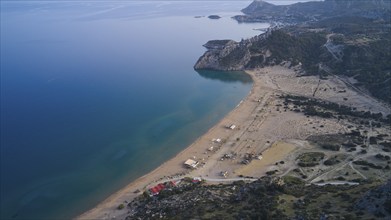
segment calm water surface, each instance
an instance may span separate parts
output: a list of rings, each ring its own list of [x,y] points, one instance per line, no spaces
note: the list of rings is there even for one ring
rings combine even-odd
[[[194,63],[205,50],[201,45],[211,39],[231,39],[238,40],[259,34],[254,28],[265,28],[267,24],[238,24],[229,17],[236,14],[249,2],[83,2],[25,2],[1,1],[1,219],[61,219],[73,217],[91,207],[131,181],[151,170],[183,149],[235,107],[251,88],[251,79],[240,73],[226,75],[204,72],[198,73],[193,70]],[[211,20],[205,17],[197,18],[193,16],[206,16],[219,13],[223,18],[218,20]]]

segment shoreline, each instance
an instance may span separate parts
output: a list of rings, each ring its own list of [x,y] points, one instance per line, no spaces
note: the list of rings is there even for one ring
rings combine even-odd
[[[116,192],[105,199],[93,208],[75,217],[74,219],[107,219],[114,218],[117,216],[110,215],[110,212],[115,211],[120,215],[126,214],[126,208],[122,210],[115,209],[125,201],[129,202],[141,194],[146,187],[151,184],[169,176],[178,176],[181,172],[188,171],[183,166],[184,160],[180,158],[186,157],[190,157],[190,151],[196,150],[200,141],[210,136],[213,131],[227,124],[227,120],[231,121],[233,116],[235,119],[235,114],[245,103],[250,101],[250,96],[254,93],[258,83],[254,74],[248,71],[243,71],[244,73],[249,75],[253,82],[252,87],[248,94],[226,115],[206,132],[188,146],[173,157],[163,163],[153,170],[131,182]],[[173,163],[180,166],[172,167]],[[134,193],[138,190],[142,191],[139,193]]]
[[[92,209],[76,217],[76,219],[125,219],[129,214],[130,210],[126,208],[120,210],[116,208],[121,204],[126,206],[132,200],[143,193],[145,189],[163,181],[183,177],[200,177],[205,179],[220,180],[257,179],[272,172],[279,176],[289,175],[298,176],[293,170],[297,165],[296,160],[300,154],[313,151],[321,151],[328,156],[335,156],[335,152],[324,150],[309,142],[307,138],[311,136],[344,134],[358,125],[346,120],[341,121],[336,118],[309,117],[299,111],[294,111],[294,105],[285,105],[281,96],[286,95],[300,96],[347,105],[355,106],[359,110],[366,111],[381,112],[386,115],[391,113],[391,109],[386,105],[382,104],[347,87],[345,83],[336,76],[321,81],[315,76],[306,76],[298,77],[297,71],[285,66],[270,66],[257,69],[244,71],[253,79],[253,84],[249,93],[239,102],[237,106],[206,132],[186,148],[150,172],[132,182],[109,197]],[[317,180],[332,181],[336,174],[325,172],[328,168],[324,166],[320,166],[312,172],[306,171],[309,176],[307,181]],[[184,168],[184,162],[188,159],[197,160],[200,164],[197,169],[191,170]],[[337,154],[345,154],[355,158],[360,159],[362,155],[353,155],[345,149]],[[369,156],[379,153],[381,149],[367,148]],[[387,133],[387,128],[377,128],[377,133]],[[320,88],[314,97],[313,88]],[[231,125],[235,125],[234,129],[226,128]],[[222,139],[217,144],[213,139]],[[337,92],[346,89],[344,93]],[[359,176],[352,175],[352,179]],[[371,127],[372,133],[375,128]]]

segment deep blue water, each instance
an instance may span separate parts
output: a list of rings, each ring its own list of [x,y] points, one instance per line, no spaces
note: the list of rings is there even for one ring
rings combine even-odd
[[[229,74],[212,72],[197,73],[193,69],[194,63],[205,50],[201,45],[212,39],[231,39],[238,40],[259,34],[254,28],[268,27],[266,24],[238,24],[229,17],[236,14],[250,2],[90,2],[13,2],[1,1],[1,195],[1,219],[59,219],[70,218],[92,207],[109,195],[133,180],[151,170],[183,149],[235,107],[251,88],[251,80],[242,73]],[[205,16],[219,13],[223,18],[219,20],[211,20],[205,17],[194,18],[199,15]]]

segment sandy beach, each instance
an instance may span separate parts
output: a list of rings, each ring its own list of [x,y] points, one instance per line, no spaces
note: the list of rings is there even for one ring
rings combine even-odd
[[[186,176],[222,179],[227,178],[250,177],[258,178],[264,175],[268,171],[278,169],[281,175],[289,172],[297,151],[311,148],[305,140],[310,135],[342,133],[348,131],[349,123],[344,121],[312,117],[289,110],[284,110],[280,96],[284,94],[291,94],[320,99],[357,107],[360,111],[370,109],[374,112],[381,112],[385,115],[390,114],[390,108],[368,96],[363,95],[345,85],[341,80],[334,76],[330,76],[329,79],[320,81],[317,76],[304,76],[298,77],[298,73],[294,69],[282,66],[273,66],[246,72],[253,78],[253,86],[249,94],[229,114],[202,136],[180,153],[151,172],[139,178],[105,200],[96,207],[77,217],[77,219],[124,219],[129,211],[125,208],[121,210],[117,209],[118,205],[128,203],[137,196],[142,194],[145,189],[159,181]],[[183,163],[189,158],[200,162],[199,168],[192,170],[186,168]],[[236,125],[234,129],[226,128],[232,125]],[[226,177],[221,176],[222,172],[227,173]],[[220,143],[215,139],[221,139]]]

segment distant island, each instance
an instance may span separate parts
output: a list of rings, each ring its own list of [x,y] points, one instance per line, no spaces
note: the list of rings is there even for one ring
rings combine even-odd
[[[292,4],[287,6],[277,6],[261,0],[257,0],[241,11],[245,14],[233,17],[240,22],[269,22],[273,24],[265,33],[237,42],[229,39],[208,41],[204,46],[207,50],[198,60],[194,66],[201,76],[212,78],[217,74],[228,74],[235,80],[236,71],[245,71],[253,80],[253,88],[246,98],[242,100],[232,112],[185,150],[152,172],[131,184],[79,219],[91,219],[114,215],[124,219],[391,219],[391,29],[391,13],[389,1],[377,0],[365,1],[343,0],[330,0]]]
[[[222,18],[218,15],[209,15],[208,18],[211,19],[219,19]]]

